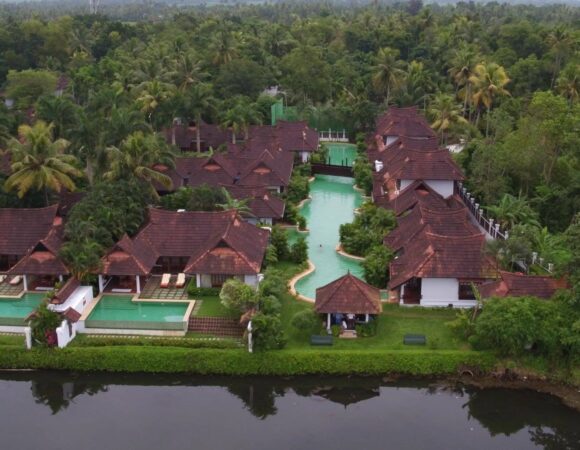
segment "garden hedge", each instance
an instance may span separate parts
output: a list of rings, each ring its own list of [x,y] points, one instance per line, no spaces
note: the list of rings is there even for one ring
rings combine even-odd
[[[441,351],[425,350],[403,351],[357,351],[349,350],[305,351],[287,350],[250,354],[242,349],[198,349],[171,347],[129,346],[85,347],[71,347],[63,349],[40,349],[28,351],[16,346],[0,346],[0,369],[45,369],[87,371],[185,373],[224,375],[275,375],[282,376],[316,374],[341,375],[351,374],[368,375],[382,375],[392,373],[415,375],[435,375],[453,373],[463,366],[475,367],[482,371],[488,371],[494,366],[495,358],[491,353],[467,351]]]

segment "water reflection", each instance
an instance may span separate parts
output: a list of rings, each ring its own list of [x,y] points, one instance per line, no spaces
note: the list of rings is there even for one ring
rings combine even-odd
[[[580,441],[580,415],[562,405],[557,398],[531,392],[502,389],[480,390],[459,385],[447,386],[431,382],[406,381],[393,383],[377,378],[338,377],[332,378],[309,377],[299,378],[213,378],[174,376],[116,375],[100,374],[91,375],[49,372],[36,373],[9,373],[0,375],[0,387],[6,382],[30,383],[30,391],[34,402],[47,408],[53,415],[63,413],[83,397],[107,395],[111,389],[178,386],[183,387],[220,388],[240,400],[245,410],[261,421],[271,418],[281,413],[278,408],[288,408],[288,402],[283,397],[292,396],[292,405],[297,405],[296,397],[341,405],[345,411],[354,408],[353,417],[368,410],[374,414],[376,410],[394,414],[392,400],[400,401],[395,392],[411,393],[402,404],[408,414],[419,413],[429,404],[442,414],[455,415],[457,411],[465,410],[463,421],[467,424],[475,422],[492,438],[497,436],[508,437],[527,432],[527,442],[546,449],[577,449]],[[299,404],[299,408],[313,408],[313,404]],[[87,405],[85,401],[78,409],[79,415]],[[0,415],[6,412],[0,402]]]

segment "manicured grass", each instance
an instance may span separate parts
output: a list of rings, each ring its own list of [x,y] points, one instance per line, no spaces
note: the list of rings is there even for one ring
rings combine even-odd
[[[222,305],[219,297],[215,296],[206,296],[204,297],[199,297],[198,301],[201,301],[201,305],[195,316],[202,317],[235,317],[235,314],[229,311]]]
[[[6,345],[23,346],[24,348],[25,343],[25,339],[24,335],[0,335],[0,345]]]

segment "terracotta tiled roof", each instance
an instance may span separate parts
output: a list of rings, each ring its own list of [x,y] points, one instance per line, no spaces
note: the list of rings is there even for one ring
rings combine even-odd
[[[387,135],[392,136],[423,137],[432,137],[436,135],[426,120],[418,111],[416,106],[405,108],[390,107],[387,112],[378,118],[376,122],[376,134],[383,136]]]
[[[240,200],[248,199],[248,206],[254,216],[258,218],[270,218],[279,219],[283,217],[285,208],[285,203],[281,198],[276,195],[271,193],[265,186],[249,186],[227,185],[222,185],[234,198]]]
[[[424,231],[413,238],[409,244],[404,247],[403,253],[390,263],[390,277],[389,288],[396,288],[413,277],[424,278],[452,278],[472,280],[496,279],[496,271],[493,263],[485,254],[485,238],[483,234],[456,237],[452,236],[443,236]]]
[[[67,281],[57,292],[55,296],[50,303],[57,304],[61,304],[68,300],[68,299],[76,290],[81,284],[80,281],[73,277],[70,277]]]
[[[391,199],[386,195],[374,200],[377,205],[394,211],[397,216],[402,214],[419,204],[429,209],[437,209],[448,208],[455,209],[464,205],[456,196],[452,196],[446,199],[434,190],[425,182],[421,180],[417,180],[401,191],[398,195]]]
[[[62,314],[64,318],[68,320],[69,322],[74,323],[78,322],[78,321],[82,315],[81,313],[70,307]]]
[[[24,255],[41,240],[47,236],[56,220],[58,220],[56,216],[58,205],[54,205],[49,207],[29,209],[6,208],[0,209],[0,255]]]
[[[283,151],[306,151],[313,152],[317,150],[319,145],[319,139],[318,132],[308,126],[307,122],[303,121],[290,122],[288,121],[278,121],[275,127],[277,137]]]
[[[176,124],[171,127],[164,130],[164,135],[167,143],[175,145],[183,150],[190,151],[195,151],[197,147],[196,144],[196,126],[187,124]],[[224,144],[232,141],[232,135],[230,130],[221,128],[219,125],[211,124],[202,121],[200,124],[200,142],[203,148],[207,149],[211,147],[215,149]],[[236,136],[241,139],[241,133]]]
[[[86,193],[81,191],[77,192],[71,192],[63,190],[59,195],[58,211],[58,215],[62,217],[66,217],[70,212],[73,206],[77,204],[81,200],[85,197]]]
[[[500,279],[480,285],[479,292],[483,298],[498,297],[508,297],[531,296],[547,299],[551,298],[558,289],[565,289],[569,287],[566,280],[545,276],[534,276],[500,271]]]
[[[133,239],[125,237],[103,258],[103,268],[101,273],[112,275],[145,275],[151,272],[159,257],[172,257],[187,258],[186,273],[197,273],[254,274],[260,271],[268,239],[268,232],[243,221],[235,211],[213,212],[178,212],[150,209],[148,222]]]
[[[326,285],[316,289],[315,311],[319,313],[336,313],[359,314],[379,314],[382,310],[380,298],[380,290],[368,284],[349,273],[348,274]]]

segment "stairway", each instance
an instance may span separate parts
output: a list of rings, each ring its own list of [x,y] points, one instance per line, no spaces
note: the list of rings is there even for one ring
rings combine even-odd
[[[188,325],[188,331],[197,333],[224,337],[241,338],[245,329],[237,320],[228,318],[218,317],[190,317]]]

